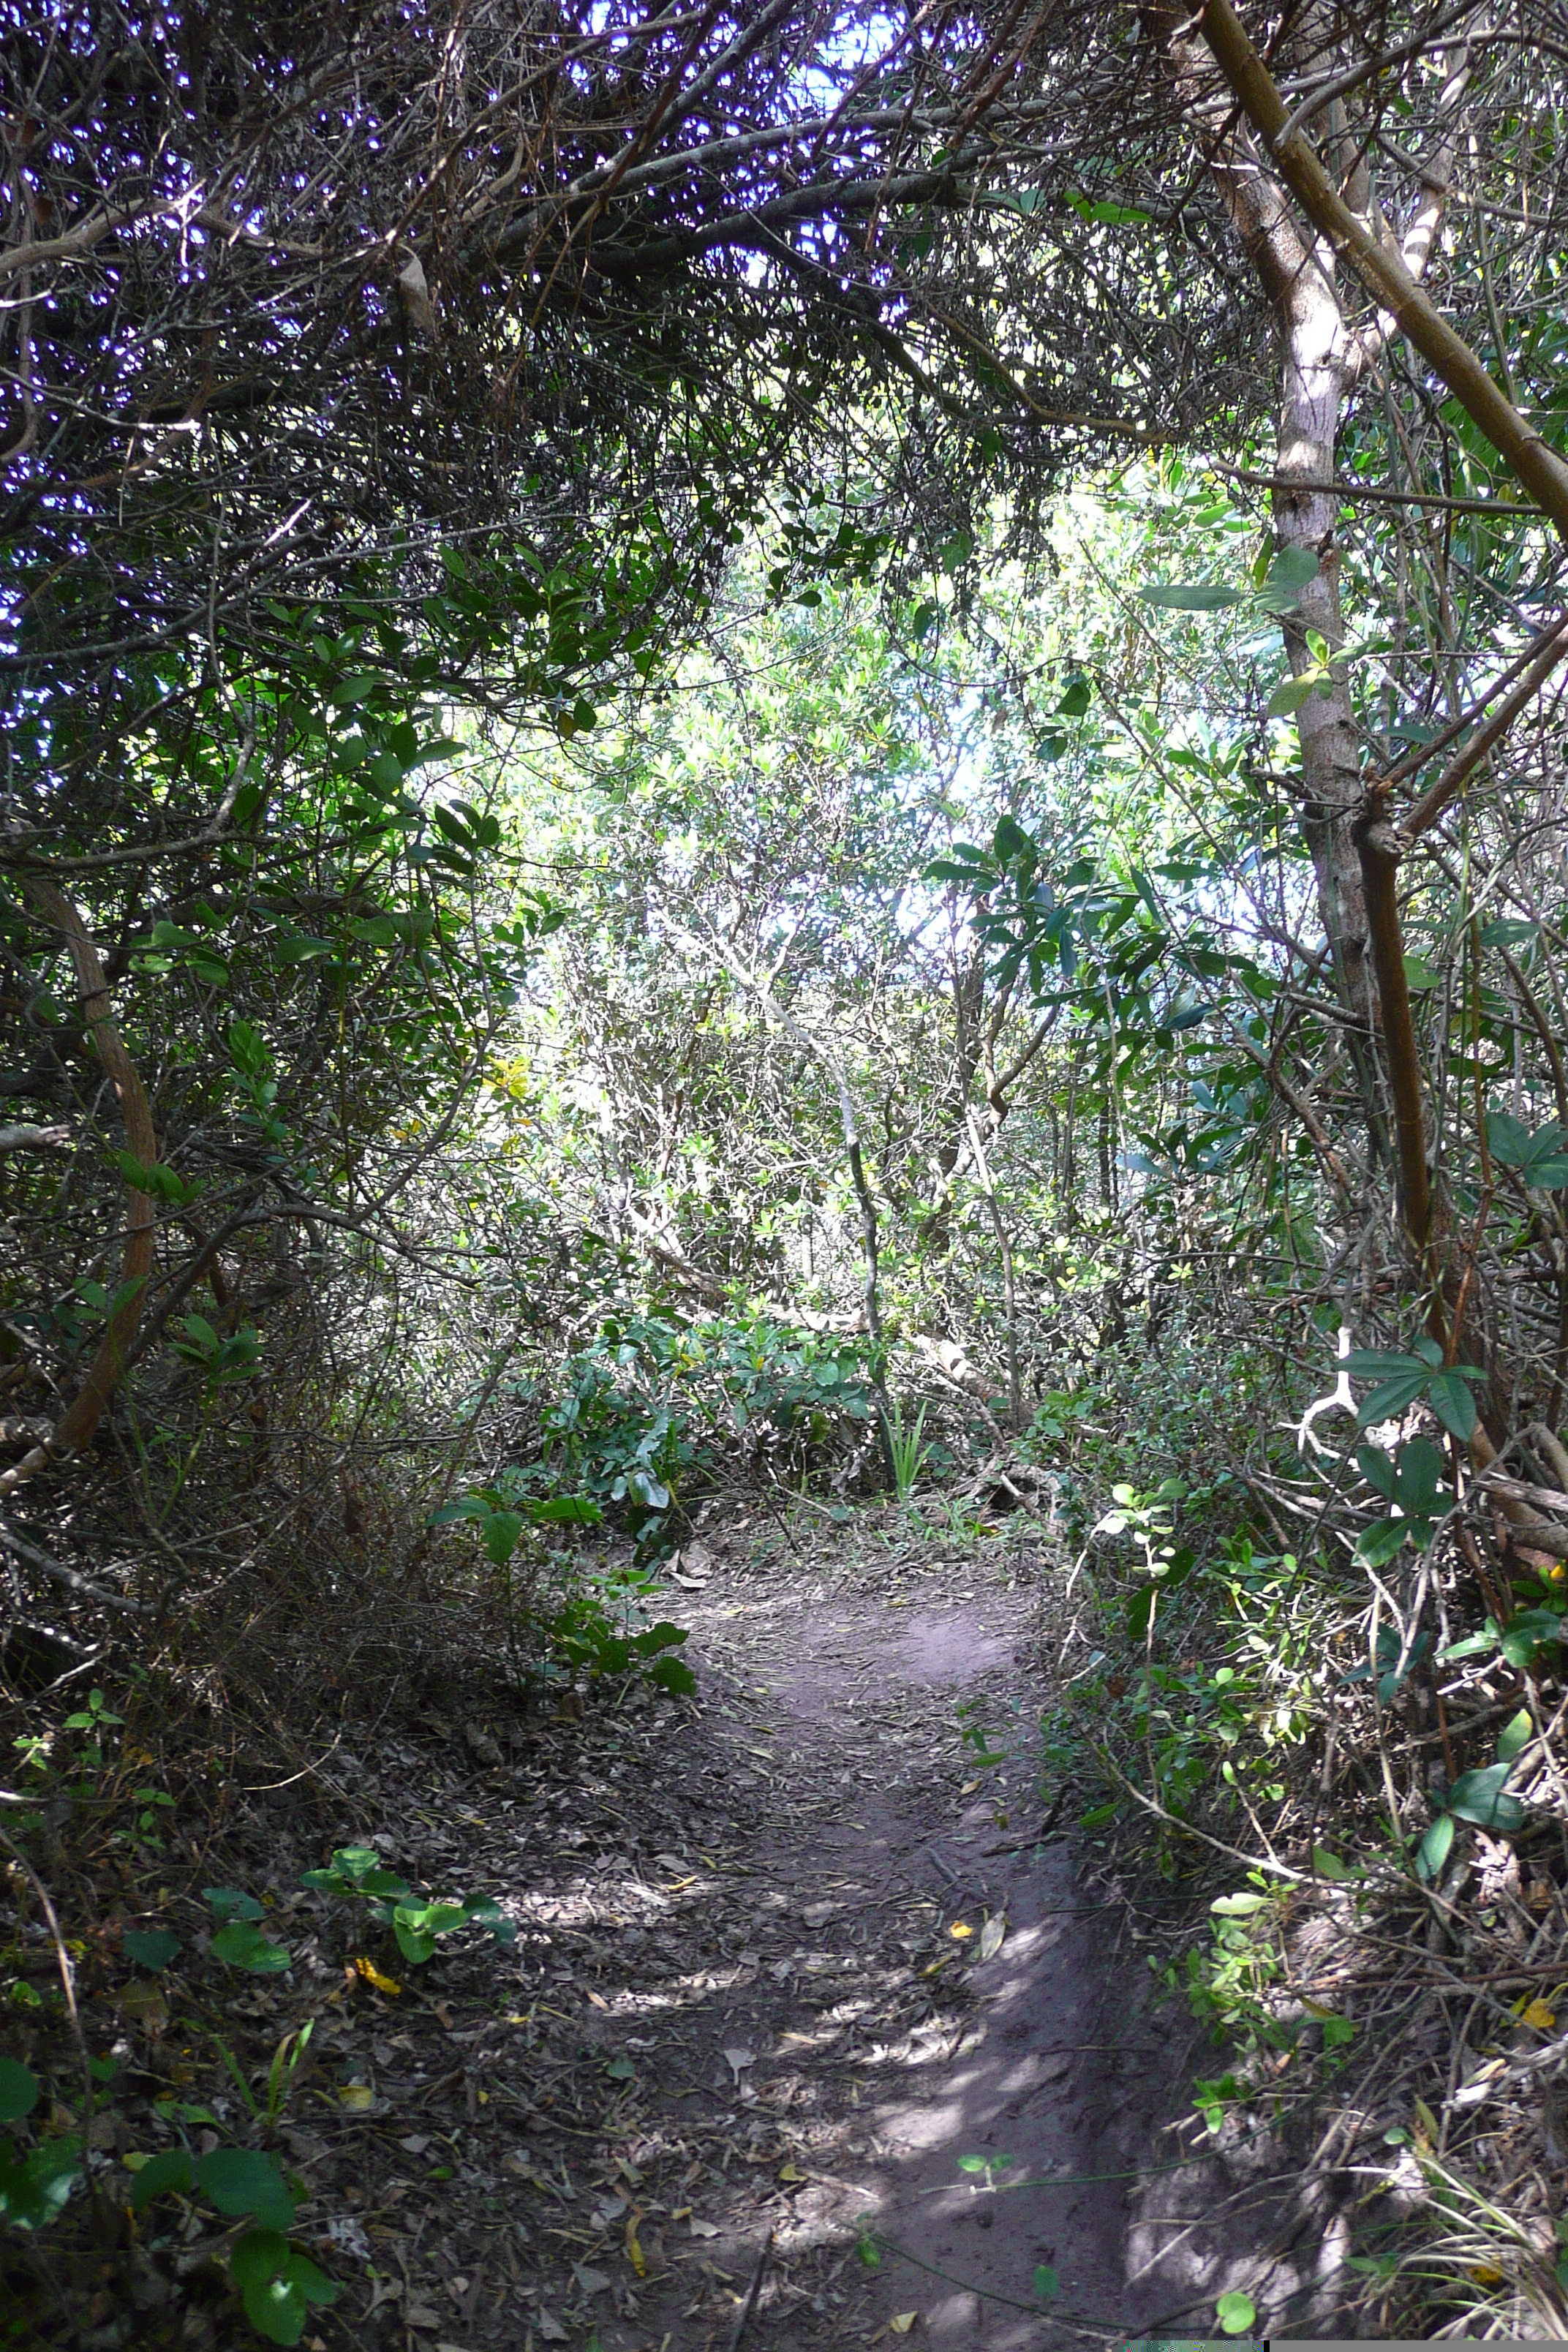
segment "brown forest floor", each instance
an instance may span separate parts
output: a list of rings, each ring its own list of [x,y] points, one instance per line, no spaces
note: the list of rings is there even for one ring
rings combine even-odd
[[[1219,2162],[1193,2117],[1190,2076],[1216,2067],[1180,2002],[1153,2003],[1144,1951],[1164,1948],[1163,1898],[1128,1899],[1046,1819],[1028,1732],[1046,1697],[1047,1600],[1015,1538],[945,1562],[900,1540],[890,1511],[884,1540],[757,1553],[766,1525],[734,1514],[707,1534],[700,1589],[679,1594],[700,1689],[690,1703],[634,1690],[565,1717],[452,1715],[350,1736],[300,1780],[249,1797],[195,1877],[271,1891],[297,1963],[290,1979],[252,1983],[209,2015],[248,2066],[261,2067],[282,2032],[314,2016],[313,2041],[271,2143],[305,2195],[296,2230],[344,2289],[305,2344],[366,2352],[797,2352],[898,2341],[1004,2352],[1212,2328],[1215,2295],[1268,2274],[1283,2310],[1321,2259],[1316,2231],[1285,2216],[1281,2149]],[[49,2289],[12,2263],[21,2341],[100,2352],[249,2342],[210,2262],[201,2220],[163,2204],[148,2214],[132,2253],[52,2260]],[[106,2179],[140,2147],[156,2095],[205,2100],[237,2137],[196,1982],[171,1969],[153,1998],[111,1956],[83,1973],[89,2040],[127,2058],[100,2133]],[[367,1948],[403,1989],[394,1997],[344,1973],[356,1949],[343,1915],[293,1889],[336,1845],[367,1843],[415,1883],[498,1895],[521,1929],[510,1953],[479,1941],[414,1971]],[[985,1771],[960,1734],[978,1726],[1013,1759]],[[1041,2264],[1060,2281],[1047,2307],[1036,2292]]]

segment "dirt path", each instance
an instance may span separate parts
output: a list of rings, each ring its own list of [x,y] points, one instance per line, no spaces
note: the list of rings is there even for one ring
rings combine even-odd
[[[1193,2030],[1173,2007],[1152,2008],[1129,1911],[1076,1876],[1068,1841],[1045,1830],[1027,1731],[1041,1706],[1036,1593],[987,1569],[910,1564],[851,1580],[829,1560],[758,1561],[742,1528],[684,1604],[700,1688],[692,1704],[637,1693],[574,1722],[433,1724],[447,1761],[398,1740],[347,1762],[355,1801],[333,1833],[376,1840],[400,1867],[499,1894],[522,1931],[510,1957],[484,1948],[434,1962],[395,1999],[361,1987],[321,2021],[310,2103],[283,2136],[312,2191],[321,2250],[369,2270],[373,2301],[345,2298],[321,2343],[401,2352],[819,2352],[875,2343],[1034,2352],[1150,2331],[1203,2334],[1217,2291],[1235,2283],[1205,2166],[1165,2173],[1191,2143],[1165,2128],[1189,2104]],[[1013,1762],[984,1768],[964,1728],[998,1734]]]
[[[869,2336],[913,2308],[918,2341],[1011,2352],[1048,2341],[1037,2273],[1054,2273],[1060,2305],[1114,2331],[1122,2322],[1123,2193],[1114,2180],[1047,2190],[1027,2183],[1110,2170],[1119,2091],[1154,2059],[1144,2036],[1124,2037],[1106,1959],[1115,1937],[1106,1909],[1079,1896],[1064,1846],[1039,1842],[1040,1798],[1028,1755],[965,1781],[964,1727],[988,1730],[1006,1746],[1029,1717],[1029,1601],[1015,1591],[948,1598],[928,1591],[845,1602],[817,1593],[719,1603],[703,1644],[735,1695],[723,1735],[742,1771],[764,1767],[752,1851],[756,1962],[709,2023],[719,2050],[734,2032],[755,2055],[742,2089],[759,2112],[812,2118],[834,2160],[774,2221],[773,2262],[781,2284],[801,2261],[865,2232],[882,2260],[841,2271],[823,2313],[759,2297],[756,2343],[805,2346]],[[773,1725],[772,1756],[758,1759],[757,1702]]]

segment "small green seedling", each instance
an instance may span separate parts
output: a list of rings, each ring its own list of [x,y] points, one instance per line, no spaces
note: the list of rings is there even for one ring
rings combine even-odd
[[[291,1957],[286,1948],[262,1932],[257,1923],[266,1916],[262,1905],[252,1896],[232,1888],[205,1888],[203,1895],[220,1923],[210,1948],[214,1957],[244,1972],[262,1975],[280,1973],[291,1967]]]
[[[349,1899],[363,1898],[375,1923],[391,1927],[405,1959],[416,1966],[433,1958],[437,1938],[473,1923],[488,1927],[498,1946],[508,1947],[516,1942],[517,1927],[492,1898],[429,1901],[414,1895],[405,1879],[381,1866],[380,1856],[372,1847],[336,1849],[330,1868],[303,1873],[300,1883],[310,1889]]]
[[[131,2194],[132,2210],[139,2212],[162,2194],[202,2200],[225,2218],[244,2218],[252,2222],[227,2252],[230,2274],[250,2324],[267,2339],[289,2347],[300,2341],[310,2308],[331,2305],[341,2291],[286,2235],[295,2219],[295,2203],[275,2158],[262,2151],[221,2147],[195,2159],[185,2148],[168,2149],[149,2158],[136,2169]]]

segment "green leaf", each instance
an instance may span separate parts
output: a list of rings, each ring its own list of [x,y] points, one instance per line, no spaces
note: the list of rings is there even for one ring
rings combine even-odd
[[[1521,1672],[1531,1665],[1541,1647],[1563,1640],[1565,1622],[1556,1612],[1539,1607],[1519,1609],[1498,1638],[1498,1644],[1506,1662]]]
[[[1503,1793],[1510,1768],[1508,1761],[1463,1773],[1449,1790],[1444,1801],[1446,1811],[1461,1820],[1468,1821],[1489,1831],[1516,1832],[1525,1820],[1525,1809],[1517,1799]]]
[[[1521,1166],[1529,1158],[1531,1140],[1529,1131],[1521,1122],[1507,1113],[1488,1114],[1486,1122],[1488,1144],[1491,1157],[1506,1165]]]
[[[210,1887],[203,1890],[204,1897],[219,1920],[237,1919],[258,1921],[265,1916],[264,1906],[258,1899],[239,1890],[225,1887]]]
[[[1039,2264],[1034,2270],[1032,2284],[1036,2299],[1043,2303],[1047,2302],[1056,2296],[1059,2290],[1059,2281],[1057,2272],[1050,2265]]]
[[[647,1671],[648,1679],[673,1695],[692,1696],[697,1688],[696,1677],[691,1668],[679,1660],[669,1656],[660,1656]]]
[[[515,1551],[525,1524],[522,1515],[514,1511],[493,1511],[483,1526],[482,1540],[488,1556],[493,1564],[503,1567]]]
[[[194,2169],[194,2189],[224,2215],[250,2217],[266,2229],[288,2230],[294,2219],[295,2204],[275,2158],[260,2150],[221,2147],[200,2158]]]
[[[332,1869],[353,1878],[361,1879],[379,1866],[380,1855],[376,1847],[363,1846],[333,1850]]]
[[[235,2285],[244,2294],[248,2288],[267,2283],[282,2273],[289,2249],[287,2237],[280,2231],[258,2229],[244,2232],[230,2252],[230,2271]]]
[[[1004,814],[996,825],[994,837],[994,854],[998,863],[1005,865],[1020,860],[1033,865],[1037,857],[1036,845],[1030,836],[1011,816]]]
[[[466,1906],[458,1903],[435,1901],[421,1905],[400,1903],[395,1916],[403,1919],[413,1927],[435,1934],[447,1933],[464,1924],[467,1915]]]
[[[1532,921],[1518,919],[1497,919],[1480,927],[1480,938],[1483,945],[1512,947],[1533,942],[1538,934],[1540,926]]]
[[[1354,1874],[1346,1864],[1327,1849],[1315,1847],[1312,1853],[1312,1863],[1317,1874],[1331,1884],[1342,1883],[1352,1879]]]
[[[1341,1360],[1340,1368],[1356,1378],[1385,1379],[1425,1368],[1425,1360],[1410,1351],[1356,1348]]]
[[[1397,1473],[1394,1461],[1383,1448],[1367,1444],[1358,1449],[1355,1458],[1363,1476],[1384,1498],[1392,1501],[1395,1496]]]
[[[1433,1440],[1423,1435],[1406,1442],[1399,1454],[1394,1497],[1408,1516],[1436,1517],[1447,1505],[1446,1465],[1442,1451]]]
[[[1239,2292],[1230,2292],[1217,2298],[1215,2309],[1221,2329],[1226,2335],[1234,2336],[1250,2333],[1255,2329],[1257,2319],[1256,2306],[1250,2297]]]
[[[10,2058],[0,2057],[0,2122],[6,2123],[19,2121],[32,2111],[39,2096],[39,2086],[36,2078],[26,2065]]]
[[[587,1496],[574,1496],[535,1500],[528,1505],[528,1517],[536,1524],[572,1523],[588,1525],[602,1524],[604,1517],[602,1507]]]
[[[214,1956],[228,1965],[247,1972],[259,1974],[281,1973],[291,1966],[290,1955],[284,1947],[266,1937],[248,1920],[232,1919],[215,1935],[210,1948]]]
[[[1271,718],[1288,718],[1296,714],[1307,703],[1321,684],[1320,674],[1310,672],[1302,676],[1284,678],[1275,688],[1267,706],[1267,715]]]
[[[369,1896],[397,1899],[405,1898],[410,1892],[407,1881],[395,1873],[379,1869],[365,1871],[357,1882],[358,1891]]]
[[[1395,1558],[1405,1543],[1424,1523],[1406,1517],[1393,1517],[1380,1522],[1363,1533],[1355,1547],[1354,1558],[1357,1564],[1371,1568],[1382,1567]]]
[[[1299,592],[1318,576],[1320,569],[1319,558],[1313,551],[1301,545],[1280,549],[1272,559],[1264,584],[1266,588]]]
[[[1498,1647],[1500,1638],[1496,1622],[1489,1616],[1485,1619],[1482,1630],[1448,1645],[1438,1654],[1438,1663],[1445,1663],[1457,1658],[1483,1654]]]
[[[140,1966],[156,1971],[166,1968],[183,1948],[180,1939],[167,1929],[127,1930],[122,1937],[122,1947],[128,1958]]]
[[[172,2148],[154,2155],[134,2173],[130,2196],[132,2210],[140,2211],[157,2196],[169,2192],[188,2195],[193,2184],[193,2164],[189,2153],[184,2148]]]
[[[331,2305],[342,2292],[303,2252],[273,2229],[246,2231],[229,2253],[231,2274],[250,2323],[266,2339],[289,2347],[298,2342],[310,2305]]]
[[[501,1911],[498,1903],[492,1897],[467,1904],[465,1909],[469,1922],[489,1927],[498,1947],[509,1948],[516,1943],[519,1932],[517,1923]]]
[[[1375,1388],[1361,1403],[1357,1415],[1358,1425],[1364,1427],[1395,1418],[1423,1395],[1432,1376],[1426,1366],[1418,1364],[1412,1371],[1403,1373]]]
[[[1511,1764],[1534,1735],[1534,1726],[1528,1708],[1521,1708],[1502,1728],[1498,1740],[1498,1757],[1500,1761]]]
[[[1448,1369],[1432,1374],[1427,1386],[1427,1399],[1437,1418],[1461,1442],[1468,1441],[1475,1428],[1479,1418],[1474,1400],[1464,1374],[1457,1369]]]
[[[1156,608],[1204,613],[1215,612],[1234,606],[1246,602],[1246,591],[1220,584],[1197,583],[1194,584],[1158,584],[1145,587],[1139,592],[1142,601]]]
[[[44,2229],[58,2216],[84,2171],[80,2143],[75,2138],[54,2138],[20,2158],[10,2143],[0,2142],[0,2219],[21,2230],[31,2231]]]
[[[1422,1881],[1430,1881],[1437,1876],[1445,1864],[1456,1834],[1456,1820],[1450,1812],[1439,1813],[1424,1836],[1416,1855],[1416,1872]]]

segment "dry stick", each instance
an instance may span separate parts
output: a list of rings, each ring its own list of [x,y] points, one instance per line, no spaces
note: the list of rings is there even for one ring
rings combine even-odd
[[[974,1109],[969,1105],[964,1114],[981,1186],[987,1206],[1002,1261],[1008,1360],[1010,1416],[1014,1435],[1021,1433],[1024,1425],[1018,1340],[1016,1301],[1013,1257]]]
[[[54,1151],[71,1148],[71,1132],[68,1125],[44,1126],[23,1124],[0,1127],[0,1153],[19,1150]]]
[[[0,1477],[0,1496],[6,1495],[47,1467],[81,1447],[89,1439],[120,1378],[126,1351],[135,1333],[153,1259],[153,1207],[150,1197],[133,1185],[127,1192],[127,1232],[120,1288],[128,1295],[110,1318],[82,1386],[47,1439]],[[98,950],[78,908],[48,879],[29,874],[24,884],[36,907],[62,937],[71,958],[96,1053],[118,1096],[130,1150],[145,1166],[156,1162],[157,1148],[149,1103],[142,1082],[121,1041],[111,1013],[109,985]]]
[[[1354,1196],[1352,1181],[1310,1101],[1286,1076],[1279,1066],[1278,1053],[1267,1054],[1248,1036],[1242,1023],[1227,1013],[1226,1018],[1234,1041],[1258,1066],[1268,1086],[1275,1090],[1300,1121],[1327,1173],[1331,1176],[1347,1206],[1352,1203]]]
[[[737,2352],[751,2318],[754,2312],[774,2243],[774,2232],[770,2231],[757,2261],[748,2292],[738,2315],[729,2344],[728,2352]]]
[[[1435,737],[1424,742],[1380,774],[1385,790],[1408,781],[1458,740],[1481,718],[1496,696],[1513,687],[1546,649],[1560,638],[1563,624],[1555,618],[1522,649],[1513,661]]]
[[[1184,1834],[1192,1837],[1248,1868],[1268,1873],[1293,1885],[1315,1884],[1313,1874],[1300,1872],[1270,1859],[1247,1853],[1216,1838],[1176,1816],[1147,1795],[1120,1769],[1106,1748],[1097,1748],[1094,1751],[1101,1767],[1140,1807]]]
[[[0,1525],[0,1545],[68,1589],[114,1611],[135,1615],[148,1614],[142,1604],[105,1589],[60,1562],[6,1527]]]
[[[1568,653],[1568,625],[1559,625],[1521,681],[1438,779],[1405,815],[1395,830],[1400,847],[1408,850],[1445,809],[1477,766],[1537,695],[1550,675]]]

